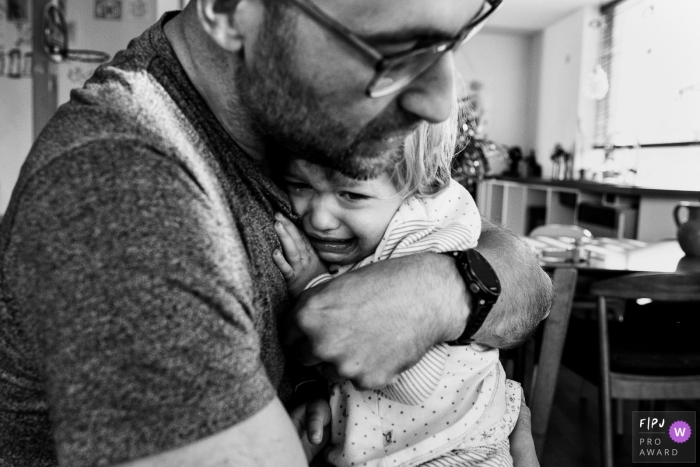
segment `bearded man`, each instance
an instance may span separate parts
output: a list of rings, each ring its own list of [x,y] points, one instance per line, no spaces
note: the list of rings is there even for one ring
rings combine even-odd
[[[271,259],[279,244],[272,224],[276,212],[294,219],[287,198],[269,177],[277,161],[289,152],[356,177],[371,177],[401,157],[401,143],[420,123],[445,121],[454,105],[453,51],[477,30],[501,0],[192,0],[182,12],[169,13],[105,65],[61,108],[39,136],[24,166],[0,230],[0,464],[16,466],[223,466],[297,466],[307,464],[297,434],[283,405],[292,395],[278,330],[297,358],[307,365],[322,362],[329,376],[350,379],[363,388],[383,387],[435,344],[460,337],[470,314],[472,298],[452,258],[427,253],[379,263],[307,292],[296,304],[290,303],[283,278]],[[499,275],[503,290],[496,306],[515,312],[523,307],[548,308],[552,286],[524,245],[499,228],[484,228],[479,248]],[[526,427],[522,452],[515,462],[531,465],[531,439]]]

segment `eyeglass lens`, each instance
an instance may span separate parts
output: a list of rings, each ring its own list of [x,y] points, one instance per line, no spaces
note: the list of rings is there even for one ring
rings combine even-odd
[[[486,2],[477,18],[472,22],[477,24],[466,31],[464,35],[453,44],[445,47],[433,47],[419,53],[403,57],[399,57],[380,62],[377,74],[367,88],[367,92],[370,97],[383,97],[399,90],[436,64],[447,52],[458,48],[474,36],[486,24],[481,19],[488,15],[492,6]]]

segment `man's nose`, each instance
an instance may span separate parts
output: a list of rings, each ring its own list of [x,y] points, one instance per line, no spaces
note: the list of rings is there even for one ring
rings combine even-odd
[[[438,123],[447,119],[450,115],[455,104],[455,72],[453,52],[449,51],[442,58],[407,87],[398,98],[400,107],[405,111],[410,113],[425,121],[432,123]]]
[[[307,214],[308,221],[313,229],[319,232],[335,230],[339,227],[340,223],[338,218],[334,213],[332,200],[327,199],[327,197],[316,197],[310,204],[310,208]]]

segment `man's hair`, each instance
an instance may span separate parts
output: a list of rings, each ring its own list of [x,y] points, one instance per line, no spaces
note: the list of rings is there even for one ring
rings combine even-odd
[[[443,122],[435,124],[423,122],[413,134],[406,138],[402,149],[403,157],[391,170],[391,180],[404,199],[410,196],[423,197],[435,196],[449,185],[451,177],[451,168],[456,146],[459,126],[467,110],[463,105],[456,103],[449,118]]]

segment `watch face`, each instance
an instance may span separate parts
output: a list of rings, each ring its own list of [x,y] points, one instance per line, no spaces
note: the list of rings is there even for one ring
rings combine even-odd
[[[475,276],[481,281],[481,283],[493,293],[496,294],[500,293],[500,282],[495,272],[485,258],[477,251],[473,249],[467,250],[470,268],[473,270]]]

